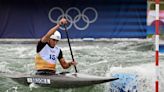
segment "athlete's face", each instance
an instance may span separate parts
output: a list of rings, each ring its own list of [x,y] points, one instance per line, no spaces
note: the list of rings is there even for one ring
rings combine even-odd
[[[50,40],[50,45],[53,47],[55,47],[58,41],[59,40],[51,39]]]

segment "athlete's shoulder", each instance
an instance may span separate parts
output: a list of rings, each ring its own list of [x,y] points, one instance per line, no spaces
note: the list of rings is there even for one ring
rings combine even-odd
[[[38,45],[45,45],[49,43],[46,42],[42,42],[40,39],[38,42]]]

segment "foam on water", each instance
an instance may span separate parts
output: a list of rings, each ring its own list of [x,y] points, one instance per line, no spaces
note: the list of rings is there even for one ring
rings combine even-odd
[[[106,76],[109,76],[117,74],[123,74],[134,75],[135,79],[137,83],[136,84],[135,82],[130,85],[135,85],[137,84],[137,92],[154,92],[155,90],[155,86],[156,76],[155,67],[154,63],[150,63],[148,64],[142,64],[135,66],[134,65],[129,67],[121,67],[123,66],[116,67],[112,66],[110,70],[110,72],[109,70],[106,74]],[[161,73],[160,74],[160,79],[161,77],[160,82],[160,92],[162,92],[163,88],[162,90],[162,86],[164,85],[163,75],[164,76],[162,73]],[[109,92],[110,87],[111,88],[109,84],[106,87],[106,92]],[[161,66],[160,67],[160,72],[163,72],[162,71],[162,70],[164,67],[164,66]],[[161,65],[163,65],[164,63],[161,63]],[[127,87],[125,88],[129,88],[131,87]]]
[[[12,71],[8,69],[7,65],[10,63],[4,62],[0,62],[0,73],[11,73]],[[1,76],[1,75],[0,74],[0,76]]]
[[[123,40],[118,40],[114,39],[110,40],[108,38],[108,41],[102,40],[94,42],[76,42],[72,43],[72,48],[74,55],[75,60],[78,62],[77,68],[79,71],[81,73],[104,76],[111,76],[117,74],[124,74],[135,75],[137,82],[137,88],[138,92],[154,92],[155,77],[154,52],[155,51],[149,50],[153,45],[150,45],[148,41],[137,39],[131,40],[127,39]],[[34,73],[34,57],[36,49],[36,44],[1,44],[0,47],[0,67],[1,71],[8,72],[17,72],[30,73]],[[57,90],[57,92],[84,92],[85,89],[86,91],[87,92],[109,92],[111,91],[107,88],[111,86],[105,86],[105,90],[104,91],[103,85],[97,85],[99,86],[92,87],[67,90]],[[71,60],[71,57],[68,45],[67,43],[61,43],[63,44],[59,44],[62,48],[64,56],[67,60]],[[164,72],[161,70],[164,70],[164,63],[161,62],[160,65],[161,65],[159,70],[160,72],[160,92],[164,92],[164,88],[162,88],[164,85]],[[13,87],[15,87],[15,85],[11,80],[7,82],[3,80],[0,84],[1,85],[0,90],[2,89],[3,91]],[[17,92],[26,92],[31,91],[26,88],[17,84],[18,85],[19,85],[18,89],[21,89]],[[50,89],[45,89],[47,90],[41,89],[43,90],[36,91],[38,92],[42,91],[47,92],[55,92]],[[74,68],[72,67],[67,71],[73,71],[74,73]],[[60,66],[58,67],[57,65],[57,67],[59,71],[63,71]],[[125,90],[130,89],[131,85],[125,88],[127,89]],[[160,61],[164,60],[162,56]],[[2,84],[3,81],[6,85]],[[131,86],[134,83],[132,82]],[[146,48],[147,50],[144,49]],[[111,83],[106,83],[109,84]],[[6,86],[9,85],[11,86]]]

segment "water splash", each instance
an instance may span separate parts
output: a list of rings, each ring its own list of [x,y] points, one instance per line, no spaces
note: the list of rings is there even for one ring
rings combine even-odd
[[[15,87],[16,86],[12,87],[6,90],[5,92],[18,92],[18,87],[17,86]]]
[[[118,88],[122,88],[122,91],[120,92],[153,92],[154,90],[155,75],[155,71],[154,66],[153,64],[143,64],[141,65],[126,67],[118,66],[120,67],[111,67],[110,72],[106,73],[107,76],[112,76],[117,77],[117,76],[122,78],[123,79],[119,81],[119,79],[116,84],[120,85],[118,86],[120,87],[116,87],[117,85],[114,86],[113,84],[113,87],[111,82],[110,86],[108,83],[106,90],[108,91],[106,92],[110,92],[112,88],[113,91],[111,92],[116,92],[121,89],[116,89]],[[134,88],[137,84],[137,88],[135,88],[137,90],[133,90]],[[129,79],[126,79],[127,78]]]
[[[36,83],[31,83],[29,86],[31,92],[33,88],[39,88],[39,85],[35,84]]]

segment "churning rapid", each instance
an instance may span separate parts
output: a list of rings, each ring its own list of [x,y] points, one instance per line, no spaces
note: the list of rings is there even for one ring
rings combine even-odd
[[[125,84],[123,90],[129,90],[134,89],[132,85],[135,85],[135,90],[138,90],[132,92],[154,92],[155,88],[155,77],[154,52],[154,46],[153,42],[146,40],[141,39],[123,40],[119,40],[110,39],[106,40],[86,41],[78,41],[78,40],[71,42],[74,56],[76,61],[78,62],[77,68],[80,73],[102,76],[115,76],[119,74],[130,75],[133,82],[128,82],[131,84]],[[35,74],[34,65],[34,56],[36,53],[36,44],[30,44],[18,42],[14,43],[8,43],[0,44],[0,72],[6,73],[10,73],[14,74],[16,72],[31,74]],[[118,92],[117,87],[112,86],[114,83],[108,83],[92,86],[82,88],[66,89],[43,88],[31,89],[29,87],[23,86],[14,82],[10,79],[0,76],[0,92],[27,92],[31,91],[36,92],[109,92],[113,91],[114,92]],[[60,47],[61,45],[63,52],[64,56],[67,60],[71,60],[71,57],[67,41],[58,42]],[[160,57],[160,79],[159,77],[160,83],[160,92],[163,92],[164,90],[162,87],[164,84],[163,77],[164,79],[164,72],[162,71],[164,68],[163,57]],[[67,70],[62,69],[58,62],[57,68],[58,72],[67,71],[74,72],[74,68],[72,67]],[[120,82],[124,82],[121,79]],[[122,84],[120,83],[116,83],[114,84]]]

